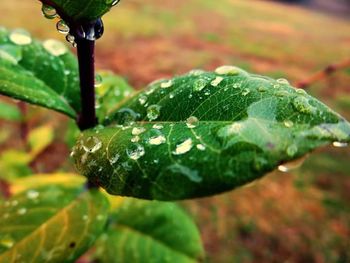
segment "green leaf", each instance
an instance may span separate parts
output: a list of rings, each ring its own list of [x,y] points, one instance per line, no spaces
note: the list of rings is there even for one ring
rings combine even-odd
[[[58,111],[75,118],[76,114],[80,109],[80,97],[78,73],[78,65],[75,57],[69,51],[65,45],[55,40],[48,40],[42,43],[35,40],[25,30],[14,30],[10,32],[3,28],[0,28],[0,94]]]
[[[111,9],[115,5],[120,1],[118,0],[90,0],[86,1],[72,0],[41,0],[42,3],[48,4],[56,9],[61,17],[68,19],[71,21],[91,21],[101,17]]]
[[[261,177],[284,163],[297,159],[318,147],[335,142],[350,142],[350,125],[340,116],[302,90],[293,88],[284,79],[277,80],[250,74],[235,67],[225,66],[219,68],[214,72],[193,71],[189,74],[172,79],[153,83],[143,92],[139,93],[121,105],[109,115],[108,127],[85,131],[74,148],[74,155],[77,168],[81,173],[107,190],[111,194],[130,196],[149,199],[172,200],[206,196],[233,189]]]
[[[129,86],[127,82],[123,78],[112,73],[107,71],[100,72],[98,76],[102,77],[102,82],[98,85],[96,85],[96,97],[97,101],[96,104],[97,112],[97,116],[100,122],[104,121],[106,117],[108,112],[118,104],[124,100],[133,93],[133,88]]]
[[[96,190],[81,192],[81,190],[76,188],[68,188],[57,186],[46,186],[45,188],[28,190],[15,196],[0,206],[0,212],[1,216],[0,225],[0,263],[24,261],[29,259],[34,262],[73,262],[93,244],[95,240],[102,232],[106,223],[108,208],[108,202],[104,196]]]
[[[130,199],[126,199],[112,214],[112,221],[108,230],[96,243],[96,252],[93,258],[102,263],[111,263],[115,262],[132,263],[151,263],[176,262],[182,263],[187,262],[197,262],[204,254],[199,233],[192,219],[175,204],[171,203],[143,201]]]
[[[32,174],[32,170],[29,166],[31,159],[32,161],[32,156],[28,153],[23,151],[15,150],[9,150],[2,152],[0,155],[0,178],[6,180],[6,181],[10,181],[20,177],[26,176]]]
[[[11,121],[19,121],[23,118],[22,117],[21,113],[17,106],[13,105],[3,102],[0,101],[0,119]]]

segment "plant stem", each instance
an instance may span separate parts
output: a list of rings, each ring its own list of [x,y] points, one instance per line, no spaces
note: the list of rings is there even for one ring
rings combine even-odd
[[[79,116],[77,121],[78,125],[81,130],[85,130],[96,126],[97,122],[96,114],[95,109],[95,72],[94,61],[95,41],[93,41],[81,38],[76,38],[79,66],[80,80],[81,102],[81,112]]]

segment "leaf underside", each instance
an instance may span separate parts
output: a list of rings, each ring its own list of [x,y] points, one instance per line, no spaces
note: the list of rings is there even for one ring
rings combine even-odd
[[[310,96],[303,90],[293,89],[286,80],[276,80],[248,73],[235,67],[225,66],[218,68],[215,72],[193,71],[186,75],[153,83],[145,89],[120,105],[106,117],[106,127],[84,132],[76,144],[73,153],[78,170],[90,180],[105,188],[110,194],[130,196],[147,199],[174,200],[206,196],[230,190],[259,178],[286,162],[297,159],[316,148],[335,141],[349,142],[350,124],[322,103]]]
[[[203,257],[203,249],[198,231],[194,223],[176,204],[160,202],[152,202],[133,199],[127,199],[111,214],[111,222],[108,230],[96,243],[96,248],[93,258],[102,263],[115,263],[120,262],[129,263],[142,263],[147,262],[160,263],[167,262],[192,263]]]
[[[21,30],[14,30],[10,32],[3,28],[0,28],[0,94],[1,94],[33,104],[38,105],[61,112],[73,118],[76,116],[76,112],[80,112],[80,97],[78,71],[78,65],[76,59],[64,44],[54,40],[48,40],[42,43],[32,39],[28,32]]]
[[[70,20],[71,21],[92,21],[101,17],[110,10],[114,1],[112,0],[87,0],[83,1],[71,0],[39,0],[46,4],[50,5],[58,10],[61,16]]]
[[[20,193],[4,203],[0,205],[0,212],[1,216],[0,225],[0,262],[4,263],[25,261],[29,259],[33,262],[72,262],[88,249],[102,232],[106,223],[108,208],[108,202],[102,194],[97,191],[81,192],[80,188],[69,188],[56,185],[54,186],[45,186],[45,188],[31,189],[24,192]]]

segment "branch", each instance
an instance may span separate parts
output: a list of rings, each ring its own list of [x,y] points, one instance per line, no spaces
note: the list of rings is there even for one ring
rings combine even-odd
[[[335,64],[331,64],[322,70],[314,74],[303,80],[296,83],[296,87],[305,89],[316,82],[320,81],[327,78],[328,77],[337,71],[348,68],[350,67],[350,58],[349,58]]]

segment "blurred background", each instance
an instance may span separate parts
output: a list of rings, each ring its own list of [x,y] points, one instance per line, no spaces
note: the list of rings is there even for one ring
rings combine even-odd
[[[254,72],[277,78],[285,78],[295,85],[301,87],[350,119],[350,0],[292,0],[286,1],[228,0],[156,0],[150,1],[124,0],[105,17],[105,36],[97,42],[97,68],[110,69],[126,78],[134,87],[139,88],[156,79],[184,73],[194,68],[212,70],[219,65],[232,64]],[[350,262],[350,148],[327,147],[319,150],[309,157],[300,168],[284,173],[277,171],[247,187],[210,198],[181,202],[198,223],[207,252],[206,262],[224,263],[233,262],[338,262]],[[0,184],[5,184],[3,179],[40,173],[75,172],[72,164],[67,158],[74,136],[74,131],[66,118],[61,115],[34,107],[27,107],[0,96]],[[0,5],[0,25],[10,28],[26,28],[34,36],[41,39],[54,38],[64,41],[64,37],[55,30],[55,22],[42,18],[40,2],[33,0],[9,1],[1,0]],[[27,157],[30,148],[32,152],[35,144],[35,158]]]

